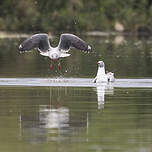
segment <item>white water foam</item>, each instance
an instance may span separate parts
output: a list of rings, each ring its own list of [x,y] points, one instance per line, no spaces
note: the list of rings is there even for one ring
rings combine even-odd
[[[58,86],[75,87],[95,87],[101,85],[109,85],[114,87],[127,88],[135,87],[140,88],[152,88],[152,79],[116,79],[115,82],[111,83],[99,83],[97,84],[92,82],[93,79],[89,78],[0,78],[0,86]]]

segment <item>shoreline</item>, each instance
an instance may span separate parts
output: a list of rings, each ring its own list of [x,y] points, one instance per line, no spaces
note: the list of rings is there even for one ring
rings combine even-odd
[[[124,32],[111,31],[107,32],[99,31],[91,31],[87,32],[82,32],[81,34],[85,36],[100,37],[115,36],[132,36],[136,37],[139,36],[143,37],[141,36],[146,37],[151,37],[152,35],[145,32],[138,33]],[[34,33],[29,34],[27,33],[22,33],[10,32],[0,31],[0,39],[7,38],[26,38],[34,34]],[[55,34],[51,35],[53,34],[48,34],[49,36],[49,38],[53,38]],[[41,33],[40,31],[39,33]]]

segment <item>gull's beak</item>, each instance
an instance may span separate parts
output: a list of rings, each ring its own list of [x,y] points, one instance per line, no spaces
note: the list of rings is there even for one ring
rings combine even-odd
[[[99,62],[98,60],[97,64],[101,63]]]

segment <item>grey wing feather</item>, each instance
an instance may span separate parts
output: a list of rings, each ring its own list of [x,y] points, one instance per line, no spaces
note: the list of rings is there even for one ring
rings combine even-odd
[[[80,50],[87,51],[87,52],[91,51],[91,47],[84,41],[78,37],[72,34],[62,34],[60,37],[60,39],[58,47],[63,50],[68,50],[72,47],[73,47]]]
[[[29,51],[36,48],[42,50],[40,51],[46,52],[50,47],[49,39],[47,34],[36,34],[27,39],[22,42],[22,44],[20,44],[19,49],[19,51],[23,52],[25,51]]]

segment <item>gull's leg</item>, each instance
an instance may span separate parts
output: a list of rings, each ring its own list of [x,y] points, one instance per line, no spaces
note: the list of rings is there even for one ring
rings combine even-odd
[[[51,61],[50,68],[52,72],[53,69],[53,61],[51,59]]]
[[[62,69],[61,68],[60,59],[58,59],[58,70]]]

